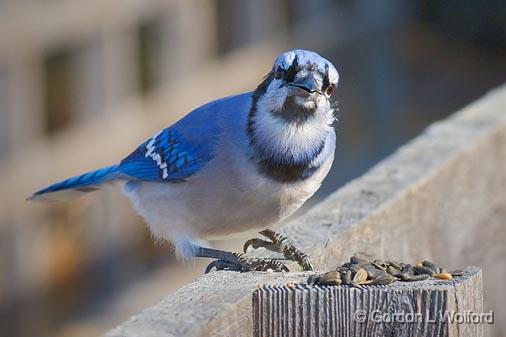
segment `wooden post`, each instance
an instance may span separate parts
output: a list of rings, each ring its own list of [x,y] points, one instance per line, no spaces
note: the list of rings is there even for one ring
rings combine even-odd
[[[387,286],[368,286],[361,288],[345,286],[334,286],[328,287],[304,285],[283,286],[267,286],[254,291],[253,298],[254,337],[279,337],[283,336],[300,337],[335,336],[343,337],[362,336],[390,336],[421,337],[425,336],[436,337],[444,336],[453,337],[478,337],[484,334],[484,324],[473,322],[483,311],[483,291],[481,270],[475,267],[469,267],[464,275],[449,281],[433,279],[417,282],[397,282]]]

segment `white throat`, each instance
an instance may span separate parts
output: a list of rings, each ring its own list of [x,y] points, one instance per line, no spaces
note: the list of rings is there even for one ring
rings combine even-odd
[[[277,163],[288,164],[300,164],[312,159],[322,147],[328,134],[332,129],[332,124],[334,120],[333,110],[326,100],[324,104],[319,104],[316,110],[310,114],[304,122],[288,121],[276,114],[284,107],[276,98],[279,98],[280,94],[275,97],[270,97],[267,93],[260,97],[256,103],[256,112],[250,116],[251,120],[251,131],[259,159],[272,161]]]

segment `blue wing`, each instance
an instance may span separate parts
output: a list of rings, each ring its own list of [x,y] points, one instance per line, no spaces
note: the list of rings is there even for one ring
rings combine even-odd
[[[240,95],[232,96],[216,100],[198,108],[173,125],[161,131],[146,141],[127,157],[121,161],[119,165],[114,165],[73,177],[40,190],[27,199],[32,200],[67,200],[82,194],[99,189],[102,184],[116,180],[167,182],[175,182],[185,180],[203,168],[215,155],[217,142],[222,131],[219,120],[230,128],[235,128],[234,132],[243,132],[236,128],[236,119],[247,115],[250,105],[251,93],[245,93]]]
[[[146,141],[120,163],[118,171],[129,178],[135,180],[162,182],[173,182],[185,180],[197,172],[214,157],[214,148],[220,133],[220,128],[217,122],[217,105],[222,100],[218,100],[198,108],[175,124],[161,131]]]
[[[183,180],[197,172],[210,160],[214,157],[211,141],[194,144],[188,141],[180,134],[171,128],[167,128],[154,136],[143,144],[121,162],[118,170],[122,173],[129,177],[145,181],[172,181]]]

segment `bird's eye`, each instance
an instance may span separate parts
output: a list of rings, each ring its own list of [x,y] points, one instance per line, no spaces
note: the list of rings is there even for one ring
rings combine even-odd
[[[329,96],[331,96],[335,90],[335,86],[334,84],[330,84],[327,88],[326,90],[326,94]]]
[[[282,71],[283,70],[279,67],[275,69],[274,73],[274,77],[275,79],[279,79],[282,78],[283,74]]]

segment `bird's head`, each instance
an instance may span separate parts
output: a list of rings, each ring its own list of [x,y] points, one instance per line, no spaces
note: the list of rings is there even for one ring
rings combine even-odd
[[[264,80],[258,87],[255,92],[258,108],[272,113],[288,122],[294,122],[307,120],[311,116],[319,112],[327,113],[331,110],[330,98],[335,90],[339,79],[338,72],[332,63],[314,52],[303,50],[293,50],[281,54],[276,60],[271,70]]]

